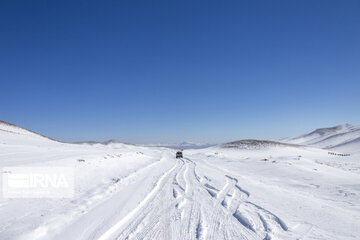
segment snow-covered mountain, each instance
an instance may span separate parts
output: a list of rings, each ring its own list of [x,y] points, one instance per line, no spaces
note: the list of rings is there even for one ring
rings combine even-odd
[[[286,143],[305,145],[326,149],[330,149],[338,151],[351,152],[355,152],[360,151],[360,126],[356,126],[349,124],[344,124],[333,127],[327,128],[321,128],[306,134],[297,137],[281,140]]]

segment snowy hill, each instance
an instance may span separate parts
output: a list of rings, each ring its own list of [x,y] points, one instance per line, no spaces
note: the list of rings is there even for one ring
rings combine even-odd
[[[5,132],[7,132],[11,134],[17,134],[21,135],[34,137],[39,138],[39,137],[42,138],[51,139],[34,132],[20,127],[10,123],[4,121],[0,121],[0,131]],[[0,136],[4,136],[2,135],[4,134],[0,135]]]
[[[56,141],[50,138],[34,132],[18,126],[12,124],[4,121],[0,121],[0,143],[4,144],[19,145],[27,144],[34,145],[35,143],[50,144],[54,144],[58,141]]]
[[[327,128],[321,128],[314,131],[313,132],[296,137],[282,140],[286,143],[306,145],[326,149],[330,149],[338,151],[352,152],[356,152],[360,151],[360,126],[356,126],[348,124],[344,124],[333,127]]]
[[[224,148],[247,149],[262,149],[274,147],[301,147],[300,145],[285,143],[275,141],[263,140],[246,139],[244,140],[235,141],[227,143],[220,145]]]

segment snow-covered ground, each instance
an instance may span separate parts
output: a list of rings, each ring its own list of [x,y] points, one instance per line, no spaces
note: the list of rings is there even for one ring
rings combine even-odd
[[[302,146],[265,141],[243,141],[201,149],[185,149],[183,159],[175,159],[175,149],[160,147],[147,147],[119,143],[99,144],[71,144],[58,142],[6,123],[0,123],[0,167],[23,166],[58,166],[73,167],[75,171],[75,197],[68,199],[16,199],[0,198],[0,239],[215,239],[360,239],[360,160],[359,145],[352,145],[350,156],[331,155],[329,151],[311,146]],[[335,149],[331,152],[342,153]]]

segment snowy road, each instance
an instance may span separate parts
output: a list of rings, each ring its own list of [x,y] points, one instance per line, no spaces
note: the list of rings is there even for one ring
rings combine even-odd
[[[124,189],[107,201],[99,205],[91,211],[80,218],[62,233],[55,237],[61,239],[68,237],[79,239],[204,239],[268,239],[275,237],[285,238],[290,236],[286,223],[273,213],[249,201],[250,192],[242,188],[237,178],[211,166],[186,158],[163,160],[168,162],[169,169],[157,176],[157,181],[152,190],[130,211],[121,218],[117,218],[116,213],[120,213],[125,204],[124,194],[136,195],[136,192],[128,192]],[[146,172],[154,174],[142,174],[127,187],[132,190],[139,189],[146,179],[158,174],[150,167]],[[223,184],[220,188],[212,185],[212,179],[222,180]],[[203,165],[200,169],[197,164]]]

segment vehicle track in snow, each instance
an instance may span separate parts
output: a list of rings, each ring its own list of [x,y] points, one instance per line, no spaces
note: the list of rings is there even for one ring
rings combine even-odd
[[[108,230],[100,239],[216,239],[273,239],[285,239],[288,231],[286,224],[276,215],[249,200],[250,192],[240,187],[238,179],[219,170],[216,176],[208,176],[204,174],[197,167],[198,163],[188,158],[176,159],[176,165],[162,176],[153,190],[147,195],[145,199],[131,214]],[[221,187],[213,185],[210,179],[220,178],[224,179],[225,184]]]

